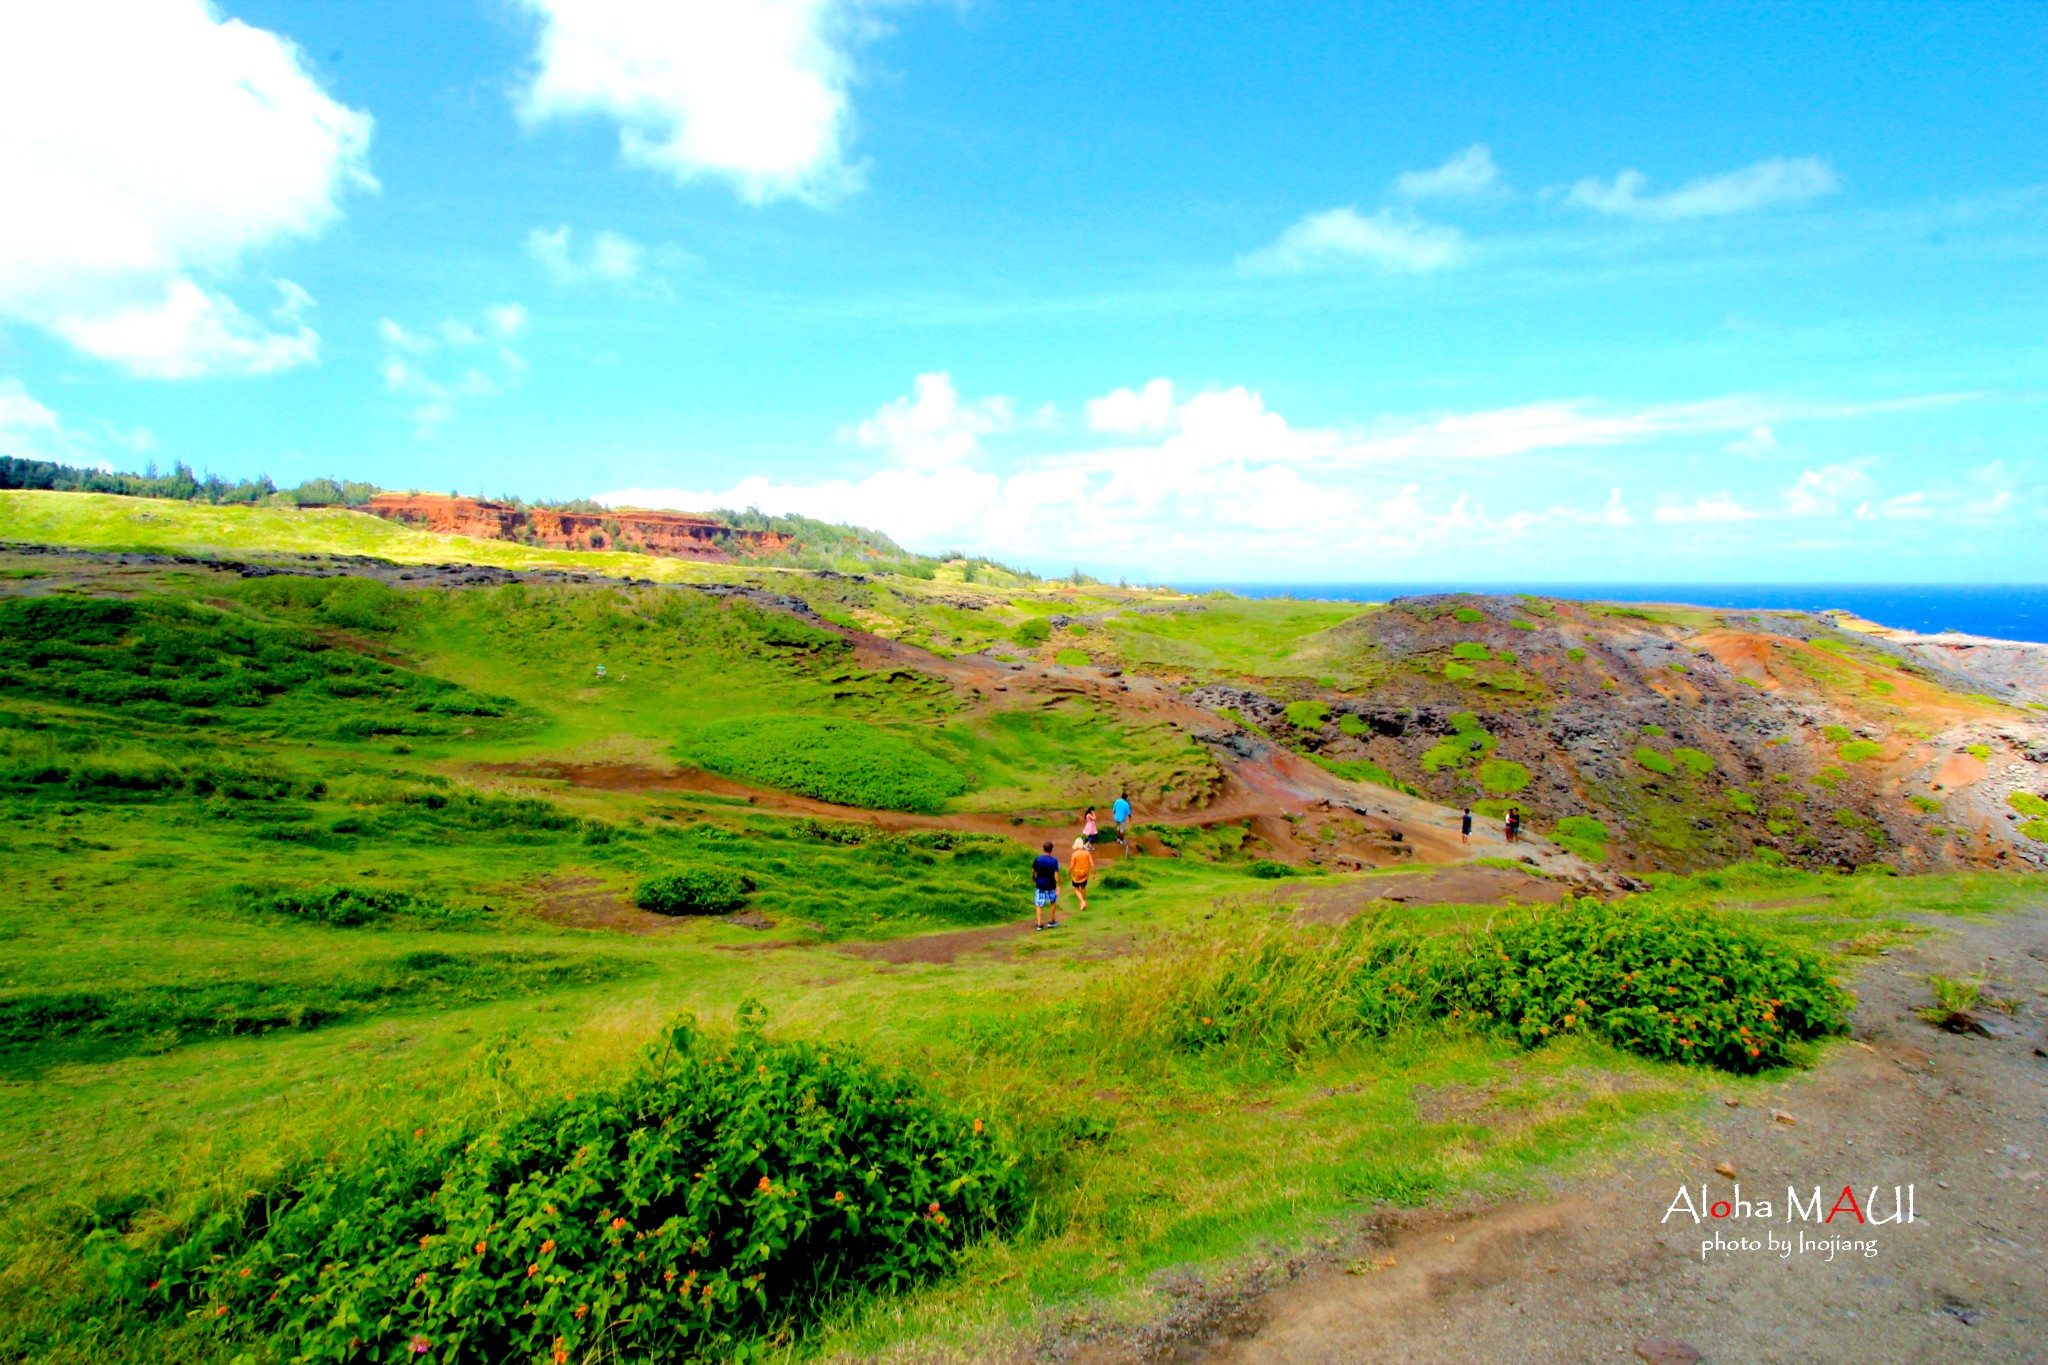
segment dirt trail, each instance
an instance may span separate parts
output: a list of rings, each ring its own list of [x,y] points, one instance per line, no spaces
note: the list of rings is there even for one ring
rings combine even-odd
[[[2048,908],[1967,925],[1944,920],[1931,938],[1878,959],[1861,975],[1852,1038],[1819,1067],[1738,1108],[1712,1103],[1698,1126],[1610,1173],[1566,1181],[1552,1200],[1468,1213],[1391,1214],[1369,1223],[1328,1261],[1267,1267],[1265,1279],[1292,1281],[1262,1294],[1216,1286],[1165,1286],[1187,1333],[1150,1326],[1126,1338],[1048,1354],[1105,1362],[1179,1360],[1215,1365],[1634,1361],[1783,1362],[2036,1362],[2048,1360],[2048,1150]],[[2002,1037],[1953,1036],[1920,1020],[1928,973],[1956,976],[1989,970],[1995,993],[2018,1000],[2015,1017],[1986,1013]],[[1845,1185],[1889,1215],[1893,1186],[1913,1186],[1914,1223],[1860,1226],[1846,1207],[1829,1225],[1785,1219],[1787,1185],[1832,1208]],[[1715,1168],[1735,1170],[1745,1199],[1771,1201],[1773,1218],[1696,1223],[1683,1210],[1664,1220],[1681,1186],[1727,1200],[1735,1184]],[[1723,1236],[1872,1243],[1877,1253],[1755,1250],[1701,1256],[1701,1239]]]
[[[1070,695],[1109,705],[1141,722],[1168,721],[1210,749],[1224,775],[1219,792],[1196,807],[1140,803],[1134,815],[1139,824],[1208,827],[1246,821],[1262,849],[1288,862],[1324,861],[1341,870],[1419,863],[1457,863],[1484,856],[1512,856],[1571,881],[1600,884],[1601,873],[1533,833],[1510,849],[1491,822],[1482,822],[1470,845],[1460,842],[1457,811],[1389,788],[1351,782],[1183,700],[1176,690],[1154,680],[1036,664],[1009,664],[983,656],[942,657],[864,633],[844,630],[863,666],[911,668],[936,674],[990,707],[1042,705],[1049,699]],[[482,765],[477,770],[618,792],[679,791],[737,799],[774,813],[867,823],[888,832],[943,828],[998,836],[1032,847],[1073,823],[1071,810],[1031,810],[923,815],[843,806],[748,784],[697,769],[545,761]],[[1166,848],[1147,840],[1141,851],[1165,855]],[[1098,855],[1114,857],[1112,844]]]

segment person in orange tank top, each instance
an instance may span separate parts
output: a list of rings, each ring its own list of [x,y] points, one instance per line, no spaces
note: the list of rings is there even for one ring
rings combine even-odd
[[[1085,838],[1078,838],[1074,841],[1068,869],[1069,881],[1074,890],[1078,909],[1083,910],[1087,908],[1086,889],[1094,869],[1094,858]]]

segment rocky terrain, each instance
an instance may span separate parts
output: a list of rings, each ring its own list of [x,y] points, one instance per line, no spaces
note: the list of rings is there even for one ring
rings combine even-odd
[[[1599,822],[1563,827],[1569,843],[1606,845],[1615,865],[1638,870],[1716,865],[1768,848],[1802,863],[1853,866],[1884,862],[1905,871],[1964,866],[2048,866],[2048,844],[2018,832],[2029,818],[2011,799],[2048,792],[2048,715],[1985,694],[1986,683],[1945,658],[1813,616],[1607,606],[1514,597],[1403,598],[1344,626],[1364,686],[1211,683],[1193,689],[1190,700],[1336,768],[1495,817],[1511,804],[1544,829],[1571,820]]]

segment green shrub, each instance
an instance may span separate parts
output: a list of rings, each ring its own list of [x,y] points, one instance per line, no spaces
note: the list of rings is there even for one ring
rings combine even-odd
[[[1568,851],[1590,862],[1598,862],[1604,860],[1609,832],[1603,822],[1591,816],[1575,815],[1564,817],[1558,821],[1552,833],[1553,840]]]
[[[2048,816],[2048,799],[2027,792],[2013,792],[2007,796],[2007,804],[2017,813],[2027,816]]]
[[[1696,775],[1704,775],[1714,770],[1715,762],[1711,756],[1699,749],[1687,747],[1680,747],[1671,750],[1671,757]]]
[[[1754,797],[1747,791],[1736,789],[1729,792],[1727,798],[1729,806],[1733,809],[1746,814],[1755,814],[1758,808]]]
[[[1839,745],[1850,741],[1854,738],[1853,733],[1848,727],[1837,724],[1827,724],[1822,727],[1822,733],[1825,740],[1830,743]]]
[[[1525,631],[1535,631],[1539,628],[1535,623],[1518,619],[1510,621],[1510,627],[1514,629]]]
[[[1486,731],[1473,712],[1459,712],[1450,717],[1454,732],[1429,748],[1422,755],[1421,764],[1425,771],[1431,772],[1462,767],[1471,758],[1489,756],[1498,745],[1498,740]]]
[[[1988,761],[1992,752],[1990,746],[1980,743],[1974,743],[1965,746],[1965,752],[1981,761]]]
[[[2017,828],[2018,832],[2028,838],[2048,843],[2048,818],[2036,817],[2018,823]]]
[[[1011,637],[1016,643],[1029,647],[1041,646],[1050,639],[1051,629],[1049,622],[1043,618],[1033,618],[1019,624],[1011,633]]]
[[[1355,714],[1345,713],[1338,718],[1338,727],[1341,733],[1347,736],[1357,737],[1372,733],[1369,724]]]
[[[1272,880],[1289,878],[1301,875],[1298,869],[1277,861],[1266,859],[1256,859],[1247,864],[1245,871],[1254,878]]]
[[[1451,1008],[1509,1028],[1528,1046],[1561,1032],[1584,1030],[1628,1050],[1655,1058],[1699,1062],[1743,1074],[1786,1063],[1789,1043],[1841,1030],[1851,1000],[1831,981],[1817,954],[1768,938],[1739,917],[1700,908],[1579,901],[1555,913],[1528,916],[1475,946],[1470,973],[1446,993]]]
[[[1447,680],[1455,682],[1466,680],[1474,676],[1476,670],[1469,664],[1453,661],[1445,664],[1443,668],[1443,675]]]
[[[361,886],[326,884],[300,890],[281,892],[259,899],[258,906],[269,912],[339,927],[355,927],[401,919],[447,919],[453,917],[447,907],[406,892]]]
[[[1284,709],[1284,714],[1291,724],[1304,729],[1319,729],[1326,724],[1330,713],[1329,705],[1319,700],[1302,700],[1288,704]]]
[[[105,1233],[96,1240],[111,1292],[133,1312],[198,1320],[227,1343],[284,1340],[299,1359],[462,1362],[750,1358],[760,1336],[805,1326],[848,1291],[905,1287],[948,1269],[971,1241],[1015,1226],[1026,1199],[1015,1156],[983,1123],[845,1048],[766,1041],[758,1006],[742,1006],[739,1036],[716,1043],[681,1021],[618,1087],[552,1102],[490,1129],[390,1136],[354,1163],[312,1163],[276,1189],[235,1201],[152,1249],[135,1252]]]
[[[1481,622],[1486,619],[1485,613],[1479,609],[1468,607],[1461,607],[1454,610],[1452,614],[1457,621],[1468,624]]]
[[[1491,653],[1485,645],[1473,642],[1460,642],[1452,647],[1452,657],[1463,660],[1476,660],[1483,661],[1491,658]]]
[[[1846,770],[1833,766],[1825,766],[1810,779],[1813,785],[1832,791],[1847,777]]]
[[[1096,997],[1106,1025],[1126,1037],[1158,1036],[1184,1051],[1223,1047],[1291,1055],[1372,1038],[1433,1019],[1503,1029],[1530,1047],[1562,1034],[1587,1033],[1640,1055],[1750,1073],[1787,1062],[1794,1042],[1841,1030],[1850,1003],[1814,953],[1767,936],[1742,919],[1703,907],[1571,900],[1517,913],[1497,929],[1431,936],[1385,931],[1363,917],[1332,933],[1271,927],[1136,962]]]
[[[643,880],[636,889],[635,902],[641,908],[667,915],[723,914],[740,908],[754,888],[753,879],[729,869],[710,866],[697,866],[657,875]]]
[[[958,770],[893,731],[859,722],[789,715],[744,718],[700,731],[686,745],[687,756],[704,768],[846,806],[931,812],[968,787]]]
[[[1059,651],[1055,657],[1055,662],[1061,666],[1074,667],[1082,667],[1090,665],[1092,661],[1091,656],[1082,650],[1070,648]]]
[[[1909,795],[1907,800],[1914,808],[1924,814],[1934,814],[1940,812],[1943,808],[1943,802],[1926,794],[1915,793]]]
[[[1127,871],[1119,869],[1103,873],[1094,883],[1095,888],[1106,890],[1133,890],[1142,888],[1143,883],[1138,877]]]
[[[1668,775],[1676,772],[1676,765],[1670,757],[1659,751],[1645,746],[1639,746],[1634,750],[1633,759],[1640,766],[1659,775]]]
[[[1531,779],[1530,771],[1522,764],[1505,759],[1489,758],[1479,765],[1477,775],[1483,790],[1498,795],[1506,795],[1521,791],[1528,786]]]
[[[1642,727],[1642,734],[1662,738],[1666,733],[1665,727],[1650,722]]]
[[[1567,657],[1573,662],[1583,662],[1587,656],[1587,652],[1583,648],[1577,647],[1572,647],[1567,650]]]
[[[1876,758],[1882,755],[1884,747],[1882,743],[1875,741],[1854,741],[1838,746],[1837,756],[1845,762],[1857,762]]]

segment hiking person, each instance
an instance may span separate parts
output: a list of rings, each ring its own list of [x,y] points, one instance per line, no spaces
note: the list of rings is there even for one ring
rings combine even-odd
[[[1091,850],[1098,837],[1098,823],[1095,809],[1091,806],[1085,811],[1082,828],[1082,838]]]
[[[1515,823],[1512,808],[1503,814],[1503,825],[1502,829],[1504,841],[1511,844],[1514,842],[1515,832]]]
[[[1121,793],[1112,805],[1112,818],[1115,826],[1117,841],[1127,857],[1130,851],[1129,840],[1129,827],[1132,816],[1132,810],[1127,791]]]
[[[1076,897],[1077,909],[1083,911],[1087,910],[1086,888],[1094,870],[1093,852],[1084,838],[1077,838],[1074,842],[1068,868],[1068,877]]]
[[[1468,806],[1462,809],[1461,824],[1461,840],[1463,844],[1469,845],[1474,823],[1472,809]]]
[[[1057,926],[1057,902],[1060,865],[1053,853],[1053,844],[1050,840],[1043,842],[1041,854],[1034,859],[1032,867],[1034,879],[1036,928],[1042,930]]]
[[[1510,808],[1506,818],[1507,842],[1511,844],[1518,843],[1521,821],[1521,816],[1518,808]]]

